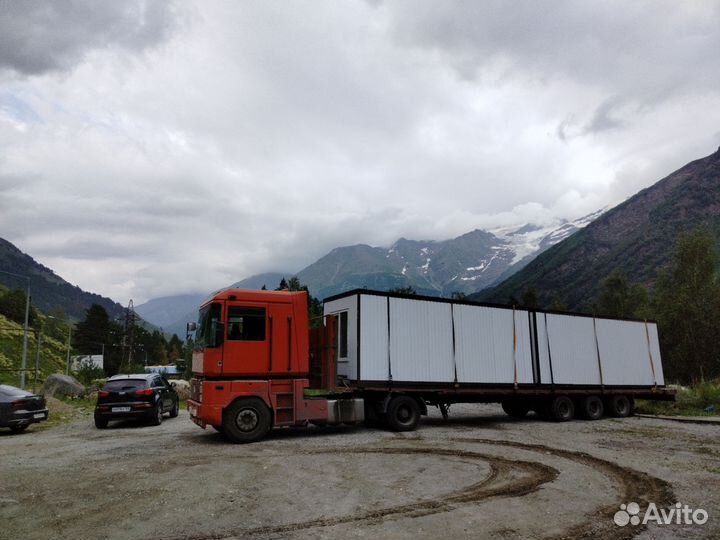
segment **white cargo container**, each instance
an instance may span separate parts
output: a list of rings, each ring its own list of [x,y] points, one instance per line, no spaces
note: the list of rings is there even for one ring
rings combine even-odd
[[[402,394],[415,397],[420,404],[438,404],[445,414],[444,406],[453,402],[500,401],[510,415],[522,416],[532,409],[560,420],[574,415],[573,407],[579,407],[581,415],[591,418],[602,416],[604,410],[619,417],[632,413],[632,398],[673,399],[673,391],[665,389],[656,322],[649,321],[610,319],[584,314],[543,311],[428,297],[401,295],[362,289],[334,296],[324,300],[324,316],[338,318],[337,372],[347,386],[365,392],[366,401],[373,401],[368,392],[377,391],[379,396]],[[385,405],[379,405],[382,414],[388,409]]]
[[[656,324],[652,322],[601,318],[580,314],[565,314],[423,297],[401,296],[362,290],[336,296],[326,300],[324,305],[325,315],[340,316],[338,374],[354,382],[439,383],[466,385],[618,386],[649,387],[663,386],[664,382]]]

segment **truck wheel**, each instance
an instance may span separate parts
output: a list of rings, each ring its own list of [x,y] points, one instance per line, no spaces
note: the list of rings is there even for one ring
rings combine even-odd
[[[633,413],[633,403],[631,399],[624,395],[614,395],[606,399],[605,408],[610,416],[621,418],[631,416]]]
[[[566,396],[559,396],[550,400],[547,407],[546,415],[550,420],[558,422],[563,422],[571,420],[574,418],[575,410],[574,404],[570,398]]]
[[[420,419],[420,409],[416,400],[408,396],[396,396],[389,402],[387,413],[387,421],[391,429],[398,432],[407,431],[412,431],[416,429]]]
[[[521,419],[526,417],[530,409],[529,404],[525,400],[513,399],[504,400],[501,404],[503,409],[506,414],[512,417]]]
[[[597,420],[603,417],[604,411],[604,406],[602,400],[597,396],[588,396],[581,399],[579,403],[579,410],[582,417],[588,420]]]
[[[248,398],[235,401],[224,412],[223,416],[222,431],[229,440],[236,443],[249,443],[259,440],[265,436],[271,427],[271,416],[270,411],[263,401],[257,398]]]

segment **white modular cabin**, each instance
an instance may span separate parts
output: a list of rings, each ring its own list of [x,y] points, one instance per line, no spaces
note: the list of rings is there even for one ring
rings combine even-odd
[[[381,383],[395,386],[425,384],[458,388],[480,386],[524,388],[556,387],[653,388],[665,386],[656,323],[648,321],[601,318],[590,315],[552,312],[427,297],[402,295],[361,289],[333,296],[324,300],[324,314],[338,316],[337,375],[352,384]]]

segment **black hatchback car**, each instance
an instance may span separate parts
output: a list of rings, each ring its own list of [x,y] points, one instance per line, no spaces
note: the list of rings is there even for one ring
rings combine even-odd
[[[169,413],[170,417],[176,417],[179,412],[179,398],[173,386],[158,374],[132,374],[128,375],[117,375],[110,377],[98,394],[94,417],[96,427],[100,429],[106,428],[110,420],[135,418],[148,421],[154,425],[158,425],[162,423],[164,413]]]
[[[32,393],[9,385],[0,384],[0,427],[8,427],[15,433],[19,433],[25,430],[31,423],[35,423],[47,420],[48,416],[48,411],[44,397]]]

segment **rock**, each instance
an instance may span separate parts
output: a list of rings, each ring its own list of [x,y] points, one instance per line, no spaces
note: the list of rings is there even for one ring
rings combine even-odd
[[[43,387],[43,394],[46,396],[76,397],[85,395],[86,391],[85,387],[81,384],[72,376],[59,374],[53,374],[47,378]]]
[[[190,397],[190,384],[188,381],[181,379],[171,381],[171,383],[175,385],[175,389],[180,399],[185,400]]]

